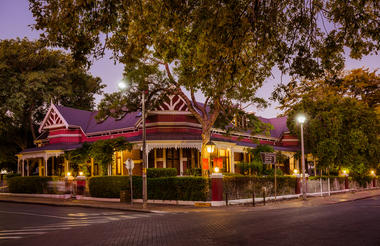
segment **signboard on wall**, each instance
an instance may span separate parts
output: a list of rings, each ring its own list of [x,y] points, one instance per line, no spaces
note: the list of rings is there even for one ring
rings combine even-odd
[[[276,162],[276,153],[266,152],[262,152],[260,153],[262,160],[262,162],[265,164],[269,164],[269,165],[277,163]]]

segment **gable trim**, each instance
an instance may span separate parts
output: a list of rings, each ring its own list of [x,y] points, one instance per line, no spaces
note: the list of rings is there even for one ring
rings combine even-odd
[[[61,114],[54,104],[51,104],[50,108],[49,108],[48,112],[45,117],[41,124],[39,129],[39,133],[41,133],[43,129],[49,129],[57,127],[61,127],[64,126],[67,130],[69,126],[69,125],[62,115]],[[52,111],[53,111],[57,114],[59,119],[64,123],[62,124],[55,125],[49,126],[45,126],[47,122],[50,118]]]

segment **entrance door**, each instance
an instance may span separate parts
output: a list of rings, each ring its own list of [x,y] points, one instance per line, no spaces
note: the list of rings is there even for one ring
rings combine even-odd
[[[179,149],[172,148],[165,150],[167,151],[166,156],[166,167],[169,168],[175,168],[177,169],[177,173],[179,176],[180,168],[180,154]]]

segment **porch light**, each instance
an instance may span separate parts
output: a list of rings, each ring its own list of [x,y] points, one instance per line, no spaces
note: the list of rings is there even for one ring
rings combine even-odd
[[[219,173],[219,167],[214,167],[214,171],[215,173]]]
[[[206,149],[208,153],[213,153],[215,148],[215,144],[210,140],[206,145]]]

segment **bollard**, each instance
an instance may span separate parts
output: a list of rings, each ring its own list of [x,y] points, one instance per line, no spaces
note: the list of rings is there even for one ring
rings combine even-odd
[[[211,175],[212,191],[212,201],[223,201],[223,175],[220,173],[214,173]]]
[[[252,203],[253,207],[255,207],[255,191],[253,191],[252,196],[252,200],[253,198]]]
[[[348,178],[346,175],[345,180],[345,188],[346,190],[349,189],[349,185]]]
[[[226,206],[228,206],[228,193],[226,191],[225,196],[226,202]]]
[[[300,177],[297,177],[296,180],[295,194],[300,194],[301,192],[301,181]]]
[[[77,176],[76,180],[77,186],[77,194],[80,195],[84,195],[84,193],[86,185],[86,177],[84,176]]]

